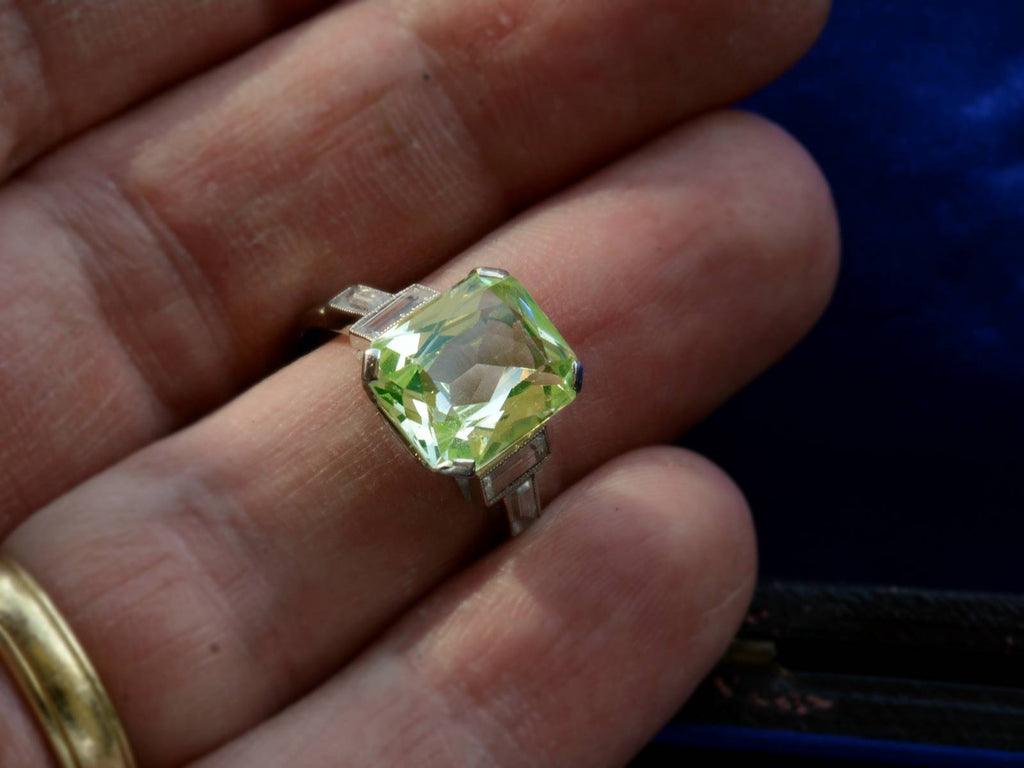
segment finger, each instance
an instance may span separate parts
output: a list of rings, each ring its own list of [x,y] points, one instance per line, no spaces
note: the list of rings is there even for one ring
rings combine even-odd
[[[231,0],[212,3],[187,0],[123,0],[52,2],[41,0],[5,0],[0,3],[0,167],[0,179],[64,139],[165,86],[197,72],[254,43],[314,8],[317,0]]]
[[[741,619],[756,579],[754,540],[743,497],[719,471],[690,453],[668,448],[643,450],[607,465],[559,498],[541,524],[442,587],[350,666],[310,696],[199,764],[204,768],[293,764],[312,768],[338,765],[339,755],[348,766],[622,766],[672,714],[723,652]]]
[[[136,455],[33,516],[6,544],[65,608],[106,681],[145,762],[177,763],[253,725],[317,683],[430,587],[479,550],[488,532],[484,513],[462,499],[448,479],[420,470],[389,436],[362,392],[355,355],[344,342],[327,345],[270,378],[203,422]],[[681,130],[518,221],[451,266],[460,275],[479,262],[504,266],[519,275],[589,367],[586,392],[550,426],[555,455],[542,474],[562,484],[633,445],[672,437],[789,347],[821,311],[834,273],[835,228],[826,190],[812,163],[788,137],[754,117],[722,113]]]
[[[4,477],[0,530],[95,471],[227,399],[276,363],[298,315],[337,286],[359,281],[391,286],[408,283],[485,233],[512,209],[675,120],[744,94],[784,68],[809,44],[821,23],[825,3],[797,0],[769,6],[733,0],[530,3],[520,0],[501,5],[473,0],[391,3],[373,0],[340,7],[82,142],[34,169],[0,204],[0,250],[11,278],[0,286],[0,360],[17,362],[0,367],[0,406],[13,416],[0,422]]]
[[[48,751],[40,738],[26,738],[36,733],[36,726],[24,700],[14,686],[13,680],[5,674],[2,664],[0,664],[0,764],[5,768],[56,768],[51,761]]]

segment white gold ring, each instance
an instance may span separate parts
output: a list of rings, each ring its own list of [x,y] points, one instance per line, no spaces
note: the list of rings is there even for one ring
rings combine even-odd
[[[522,285],[502,269],[478,268],[444,293],[416,283],[395,294],[360,285],[349,287],[307,316],[307,326],[346,334],[361,356],[363,387],[410,453],[430,470],[455,477],[467,498],[478,494],[488,506],[504,500],[512,536],[519,533],[541,514],[535,474],[551,453],[545,424],[555,413],[573,401],[582,384],[582,364]]]

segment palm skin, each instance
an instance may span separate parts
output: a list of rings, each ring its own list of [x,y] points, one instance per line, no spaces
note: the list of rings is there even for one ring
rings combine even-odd
[[[0,163],[7,180],[0,192],[0,442],[2,550],[26,565],[60,606],[100,671],[143,766],[622,765],[671,714],[720,654],[741,617],[756,577],[754,538],[743,497],[719,470],[688,452],[664,446],[782,355],[812,324],[828,300],[836,269],[836,226],[827,187],[811,160],[787,135],[757,117],[716,110],[779,75],[812,43],[827,15],[827,2],[669,1],[363,0],[323,8],[292,0],[46,2],[0,3]],[[495,547],[496,523],[444,479],[419,470],[389,437],[360,390],[358,362],[342,339],[283,366],[301,312],[353,282],[395,289],[417,280],[443,289],[478,264],[508,269],[524,283],[587,365],[587,390],[550,426],[555,457],[543,474],[546,516],[523,536]],[[47,766],[46,749],[12,687],[0,677],[0,766]]]

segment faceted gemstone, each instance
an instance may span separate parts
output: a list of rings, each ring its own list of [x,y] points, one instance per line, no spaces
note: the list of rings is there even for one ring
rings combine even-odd
[[[510,277],[485,276],[474,273],[376,339],[370,347],[379,351],[378,377],[369,387],[379,407],[428,466],[437,469],[457,459],[473,459],[480,474],[575,398],[573,363],[578,359],[548,319],[518,281]]]

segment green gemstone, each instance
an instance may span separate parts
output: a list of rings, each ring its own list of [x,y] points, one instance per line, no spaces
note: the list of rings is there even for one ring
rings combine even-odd
[[[457,459],[473,459],[480,474],[574,399],[574,353],[520,283],[511,277],[484,276],[474,273],[377,338],[370,346],[380,352],[378,376],[369,389],[383,413],[427,465],[436,470]]]

